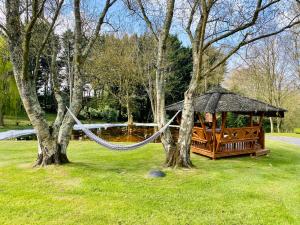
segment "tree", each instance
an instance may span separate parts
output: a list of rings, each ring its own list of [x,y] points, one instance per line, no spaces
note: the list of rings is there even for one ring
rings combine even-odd
[[[150,2],[139,0],[134,1],[127,0],[127,5],[130,10],[134,11],[137,15],[143,19],[152,33],[155,38],[157,42],[157,47],[155,79],[155,93],[156,97],[155,108],[155,119],[154,119],[157,123],[159,128],[163,127],[166,123],[165,98],[165,94],[166,78],[165,74],[166,70],[166,56],[167,42],[174,14],[175,0],[168,0],[162,4],[157,4],[163,6],[159,12],[159,16],[154,14],[153,22],[151,19],[152,15],[147,14],[147,10],[151,11],[152,10],[155,12],[152,7],[152,2]],[[173,163],[173,157],[176,153],[176,145],[172,137],[171,133],[169,129],[168,129],[162,134],[161,139],[166,153],[166,157],[165,164],[168,166]],[[164,19],[159,19],[162,17]]]
[[[278,34],[300,23],[298,13],[287,18],[283,19],[281,15],[286,15],[286,12],[293,6],[289,2],[277,0],[264,2],[262,0],[233,3],[230,1],[197,0],[193,1],[187,1],[189,6],[186,10],[186,15],[183,16],[188,19],[184,21],[186,31],[192,44],[193,58],[193,71],[189,86],[185,94],[178,143],[179,156],[173,160],[173,166],[191,167],[192,163],[190,159],[190,150],[192,129],[194,124],[194,113],[193,102],[200,82],[203,77],[208,77],[208,74],[218,68],[228,60],[233,55],[243,47],[261,39]],[[215,61],[209,70],[204,70],[203,62],[205,53],[210,46],[218,46],[223,48],[224,56],[220,59]],[[276,23],[272,18],[282,18],[281,22]]]
[[[96,47],[92,58],[89,63],[89,71],[91,78],[91,82],[95,88],[98,86],[106,86],[111,95],[117,100],[122,107],[126,108],[127,112],[127,119],[130,124],[133,122],[133,115],[135,98],[137,98],[137,88],[142,84],[142,80],[137,71],[136,62],[137,60],[135,52],[135,41],[136,37],[132,36],[132,37],[125,35],[119,38],[112,35],[107,35],[102,39],[100,44]]]
[[[54,37],[54,28],[64,2],[64,0],[57,1],[37,0],[32,0],[31,4],[24,4],[19,0],[13,1],[5,0],[6,14],[6,22],[5,26],[0,26],[7,36],[9,43],[10,56],[13,66],[14,75],[24,107],[31,122],[37,133],[39,144],[38,157],[36,165],[47,165],[55,163],[64,163],[68,162],[67,154],[66,150],[69,143],[70,137],[74,122],[70,114],[65,112],[65,103],[60,90],[58,82],[57,59],[57,44]],[[109,9],[115,2],[115,0],[106,0],[104,7],[98,17],[95,28],[90,35],[84,34],[83,31],[80,0],[73,0],[75,28],[74,26],[74,52],[73,69],[74,83],[71,106],[69,107],[76,116],[81,109],[83,88],[84,80],[82,74],[83,66],[101,30],[102,26],[105,21],[105,17]],[[35,79],[39,70],[40,58],[49,39],[51,42],[52,49],[51,74],[54,94],[57,102],[57,116],[52,125],[49,125],[46,119],[37,96]],[[47,12],[53,16],[47,27],[47,31],[39,48],[36,55],[35,68],[33,73],[29,73],[29,65],[30,45],[32,42],[32,32],[37,25],[38,21],[45,19],[44,14],[47,8],[54,9]],[[30,12],[30,15],[25,16],[25,21],[22,14],[24,11],[20,8],[26,8],[25,12]],[[89,38],[87,42],[83,42],[84,36]],[[44,7],[47,3],[49,7]]]
[[[2,37],[0,37],[0,126],[4,126],[4,116],[5,114],[10,112],[11,111],[17,111],[19,105],[20,99],[17,88],[15,82],[13,78],[12,67],[12,65],[9,59],[9,52],[6,40]]]
[[[283,124],[285,120],[293,120],[292,117],[296,121],[296,115],[292,108],[300,108],[296,105],[291,105],[289,100],[294,99],[295,103],[297,101],[295,97],[299,95],[296,87],[297,79],[294,74],[290,74],[289,68],[289,63],[286,56],[285,48],[285,44],[288,44],[284,36],[270,37],[259,42],[249,48],[245,57],[243,57],[245,63],[240,68],[233,72],[228,82],[230,88],[247,96],[261,100],[275,106],[288,109],[285,119],[277,118],[276,123],[277,132],[280,132]],[[274,121],[270,116],[270,131],[274,133]],[[285,127],[292,131],[292,127]],[[293,113],[288,112],[292,109]],[[294,40],[290,39],[291,43]]]

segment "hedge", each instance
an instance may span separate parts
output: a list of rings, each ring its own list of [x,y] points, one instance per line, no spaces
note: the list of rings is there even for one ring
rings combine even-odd
[[[300,128],[294,128],[294,133],[299,134],[300,134]]]

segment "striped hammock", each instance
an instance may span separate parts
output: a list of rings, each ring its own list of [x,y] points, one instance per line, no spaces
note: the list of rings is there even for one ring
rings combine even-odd
[[[158,131],[148,138],[141,142],[129,145],[125,145],[113,144],[106,141],[102,139],[93,133],[83,125],[69,109],[68,107],[67,109],[68,111],[75,121],[80,128],[90,139],[94,141],[100,145],[105,147],[111,150],[125,151],[132,150],[139,148],[151,142],[152,142],[160,136],[170,125],[179,113],[181,111],[179,111],[173,116],[169,122]]]

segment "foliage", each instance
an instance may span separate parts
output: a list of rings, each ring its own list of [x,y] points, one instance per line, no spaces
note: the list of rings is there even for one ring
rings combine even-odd
[[[226,126],[229,127],[244,127],[248,125],[249,123],[249,118],[248,120],[247,116],[237,114],[230,112],[228,112],[227,115],[226,122]]]
[[[167,105],[175,102],[184,97],[184,92],[187,90],[192,70],[192,55],[191,48],[187,47],[183,47],[181,41],[175,36],[170,36],[167,45],[167,61],[170,63],[168,71],[166,75],[167,80],[166,83],[166,103]]]
[[[299,134],[300,134],[300,128],[294,128],[294,133]]]
[[[13,76],[12,69],[12,65],[9,58],[9,53],[7,44],[6,40],[2,37],[0,37],[0,114],[5,115],[3,114],[7,114],[12,115],[14,111],[15,115],[19,110],[20,112],[20,99],[17,87]]]
[[[285,52],[282,50],[283,44],[279,38],[269,38],[247,50],[247,56],[246,63],[238,69],[233,71],[227,80],[227,84],[231,90],[246,96],[266,102],[277,107],[279,107],[289,110],[285,114],[285,119],[276,118],[271,121],[275,124],[279,133],[281,128],[285,131],[291,132],[295,126],[300,126],[300,120],[298,119],[300,115],[300,92],[295,84],[296,82],[294,77],[290,75],[289,67],[287,65]],[[271,129],[270,121],[266,126]]]
[[[125,35],[121,36],[107,35],[98,40],[89,63],[85,68],[88,74],[88,79],[96,93],[89,101],[86,105],[92,106],[94,109],[104,107],[103,100],[109,107],[118,108],[123,108],[120,112],[121,117],[128,117],[128,111],[134,115],[135,120],[140,121],[148,121],[151,105],[151,101],[155,102],[155,93],[154,89],[155,83],[156,44],[153,36],[146,33],[140,36],[132,35],[133,36]],[[164,70],[166,77],[166,104],[170,104],[184,98],[184,92],[187,90],[192,70],[192,55],[191,48],[183,46],[177,36],[170,36],[167,43],[167,53],[164,65]],[[225,69],[225,65],[209,76],[210,78],[206,85],[211,86],[219,83],[223,78]],[[206,58],[206,68],[212,65],[211,63],[218,58],[222,55],[213,50],[213,48],[209,48]],[[117,101],[119,105],[110,104],[109,101]],[[204,82],[203,87],[199,87],[199,93],[204,91]]]
[[[141,84],[141,80],[137,73],[135,63],[136,58],[134,45],[135,41],[135,37],[128,36],[126,35],[121,38],[118,38],[112,35],[107,35],[96,45],[91,59],[86,68],[89,74],[89,80],[91,81],[92,85],[95,90],[100,90],[105,88],[109,92],[111,97],[119,101],[120,106],[127,109],[126,115],[129,119],[134,109],[134,101],[137,97],[136,92],[137,87]]]
[[[80,112],[80,116],[86,119],[99,118],[104,121],[109,122],[116,122],[118,119],[119,115],[119,111],[107,105],[106,104],[103,108],[99,108],[97,109],[90,107],[85,106]]]
[[[262,157],[255,159],[248,157],[231,158],[212,161],[197,155],[192,155],[193,163],[196,167],[189,171],[165,169],[161,167],[164,157],[164,153],[160,144],[150,144],[139,150],[124,153],[107,151],[96,144],[86,141],[71,142],[69,156],[73,163],[63,166],[52,166],[45,168],[33,169],[31,164],[36,150],[36,142],[31,141],[25,142],[5,141],[0,144],[0,224],[156,224],[190,224],[243,224],[247,225],[300,224],[299,212],[300,190],[299,181],[300,161],[299,148],[278,142],[267,142],[267,146],[271,151],[270,157]],[[163,179],[153,179],[147,178],[147,174],[152,168],[161,169],[168,175]]]

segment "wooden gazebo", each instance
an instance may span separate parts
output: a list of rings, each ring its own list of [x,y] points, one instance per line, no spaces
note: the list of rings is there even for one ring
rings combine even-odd
[[[279,108],[273,106],[257,100],[248,98],[229,91],[219,86],[212,89],[195,99],[194,104],[195,113],[200,123],[195,123],[192,134],[192,142],[191,151],[209,157],[213,159],[230,156],[247,154],[254,155],[262,155],[267,154],[270,150],[265,149],[265,141],[263,127],[262,128],[263,117],[284,117],[284,113],[286,110]],[[246,127],[232,128],[226,127],[226,120],[228,112],[247,115],[249,116],[249,123]],[[166,110],[173,111],[177,111],[182,109],[183,105],[183,101],[168,106]],[[221,119],[219,128],[217,125],[217,116]],[[256,122],[253,121],[254,117],[259,117]]]

